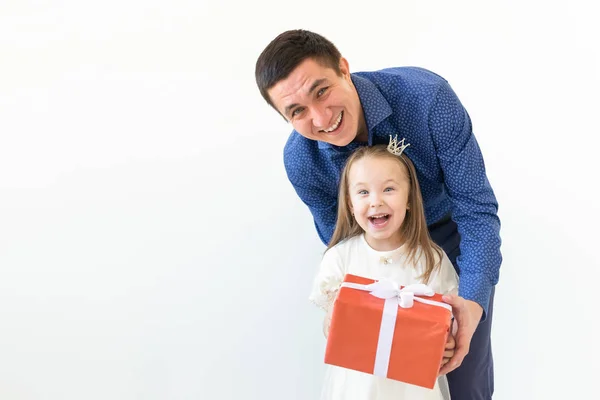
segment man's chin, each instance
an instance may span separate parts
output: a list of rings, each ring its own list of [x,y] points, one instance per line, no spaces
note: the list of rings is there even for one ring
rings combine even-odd
[[[339,136],[328,138],[327,143],[340,147],[343,147],[349,145],[354,139],[353,137],[343,136],[340,134]]]
[[[346,135],[342,132],[334,135],[330,135],[322,133],[318,135],[313,135],[309,136],[302,134],[301,135],[309,139],[327,143],[339,147],[343,147],[348,145],[354,140],[355,136]]]

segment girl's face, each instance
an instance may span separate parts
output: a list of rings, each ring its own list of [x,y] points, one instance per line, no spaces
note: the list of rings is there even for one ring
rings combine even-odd
[[[408,173],[405,167],[399,162],[391,159],[383,158],[365,157],[355,162],[350,168],[348,186],[349,204],[357,222],[365,232],[365,237],[369,245],[374,249],[380,251],[394,250],[402,245],[403,241],[400,230],[405,218],[408,206],[409,184]]]

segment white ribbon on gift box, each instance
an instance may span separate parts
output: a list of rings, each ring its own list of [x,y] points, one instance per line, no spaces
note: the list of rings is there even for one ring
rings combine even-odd
[[[377,376],[387,377],[391,353],[391,349],[398,311],[398,307],[405,308],[412,308],[415,301],[431,305],[442,307],[452,311],[452,307],[448,304],[415,296],[425,296],[430,297],[436,294],[430,287],[424,284],[414,284],[406,286],[401,289],[397,283],[390,280],[380,280],[368,285],[347,282],[343,282],[341,286],[364,291],[369,291],[371,295],[385,300],[374,366],[373,374]]]

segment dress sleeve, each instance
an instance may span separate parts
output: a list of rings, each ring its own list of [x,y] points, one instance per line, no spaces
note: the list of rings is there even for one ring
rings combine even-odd
[[[309,300],[323,310],[329,312],[334,302],[345,274],[345,270],[342,258],[336,246],[325,252],[318,271],[314,280],[312,290],[309,297]]]

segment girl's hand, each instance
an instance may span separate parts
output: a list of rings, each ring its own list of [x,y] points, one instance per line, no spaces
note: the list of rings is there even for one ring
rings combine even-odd
[[[323,325],[323,333],[326,339],[328,337],[330,326],[332,314],[332,308],[334,307],[330,307],[324,318]]]

